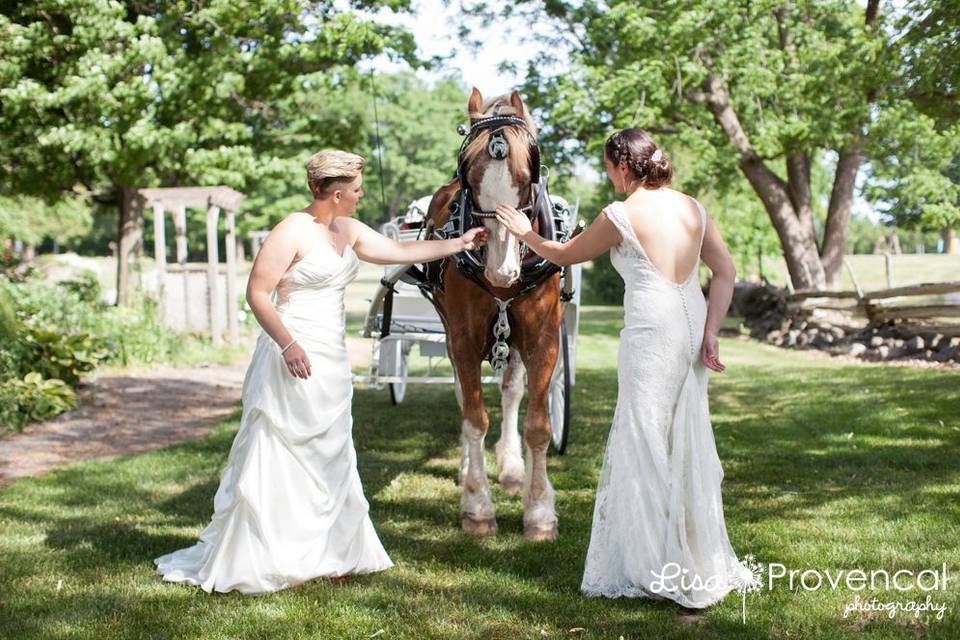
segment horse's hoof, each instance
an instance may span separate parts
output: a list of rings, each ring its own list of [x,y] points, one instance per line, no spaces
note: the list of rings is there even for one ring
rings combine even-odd
[[[514,495],[520,492],[523,487],[523,480],[513,476],[505,475],[498,480],[501,486],[506,493],[510,495]]]
[[[524,530],[524,537],[533,541],[554,541],[558,536],[558,523],[540,524],[525,525]]]
[[[480,520],[476,520],[464,515],[462,519],[462,527],[465,533],[477,536],[483,536],[492,535],[497,532],[497,523],[495,518],[491,518]]]

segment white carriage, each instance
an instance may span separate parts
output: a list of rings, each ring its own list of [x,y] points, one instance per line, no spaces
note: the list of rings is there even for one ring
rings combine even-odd
[[[355,379],[375,388],[388,386],[392,402],[397,405],[403,401],[408,383],[457,385],[454,375],[435,375],[436,362],[447,359],[446,336],[442,322],[432,303],[421,291],[413,277],[408,274],[409,265],[390,265],[385,267],[380,285],[371,301],[361,335],[373,339],[373,354],[369,374]],[[551,378],[548,406],[552,430],[552,447],[561,455],[565,450],[569,431],[571,411],[571,389],[575,384],[576,341],[579,325],[581,278],[581,265],[574,265],[563,270],[561,278],[563,315],[557,364]],[[385,235],[399,241],[423,239],[425,215],[431,198],[427,196],[411,203],[406,212],[383,225],[381,229]],[[415,347],[426,360],[425,375],[411,375],[410,368],[411,355]],[[551,195],[551,201],[559,205],[567,212],[569,229],[575,227],[578,204],[571,212],[564,199]],[[481,382],[499,384],[501,378],[495,374],[481,377]]]

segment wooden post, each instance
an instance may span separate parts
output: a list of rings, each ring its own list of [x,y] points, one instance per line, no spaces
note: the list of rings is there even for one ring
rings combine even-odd
[[[189,298],[188,287],[189,277],[185,267],[187,260],[186,213],[186,206],[180,205],[172,212],[176,242],[176,259],[180,269],[180,275],[182,284],[183,310],[183,323],[184,331],[190,331],[190,326]]]
[[[207,227],[206,232],[207,236],[208,270],[208,305],[211,335],[214,346],[221,346],[223,342],[222,329],[223,331],[222,320],[217,310],[221,296],[218,273],[219,258],[218,253],[218,224],[220,208],[211,204],[207,211]]]
[[[850,277],[853,283],[855,289],[857,293],[858,298],[863,298],[863,291],[852,266],[848,259],[844,257],[843,262],[848,271]]]
[[[177,263],[182,266],[186,263],[187,259],[186,215],[186,208],[181,205],[176,208],[173,212],[173,218],[176,241],[176,255]]]
[[[943,252],[946,254],[955,254],[960,253],[960,242],[958,242],[958,236],[956,228],[947,227],[943,229],[942,237],[943,239]]]
[[[227,321],[231,345],[239,344],[239,337],[236,280],[237,275],[236,264],[237,242],[235,226],[235,214],[233,210],[227,209],[225,220],[226,233],[225,238],[225,245],[227,269],[226,280],[226,290],[227,298],[226,303]]]
[[[165,222],[165,214],[163,204],[159,202],[154,202],[153,209],[154,249],[157,274],[157,280],[158,312],[161,323],[166,324],[165,312],[167,307],[165,295],[166,261]]]

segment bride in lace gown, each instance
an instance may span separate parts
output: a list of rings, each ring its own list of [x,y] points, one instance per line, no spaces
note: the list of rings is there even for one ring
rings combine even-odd
[[[196,585],[207,591],[257,593],[274,591],[322,576],[335,578],[384,570],[392,566],[371,522],[359,475],[352,437],[352,376],[345,339],[343,294],[346,286],[357,276],[359,259],[380,264],[422,263],[474,247],[485,239],[480,229],[455,240],[395,243],[351,217],[362,194],[362,157],[339,151],[323,151],[312,157],[307,166],[308,183],[315,200],[306,208],[287,217],[270,232],[253,265],[246,297],[262,329],[243,384],[241,426],[233,442],[214,500],[214,515],[195,545],[157,558],[155,563],[164,580]],[[276,306],[269,299],[276,290]]]
[[[752,580],[751,572],[737,559],[726,532],[721,495],[723,472],[716,450],[707,401],[708,368],[721,373],[717,335],[733,294],[734,268],[725,244],[699,201],[666,187],[673,173],[668,160],[642,129],[629,129],[613,134],[604,146],[607,172],[617,191],[629,194],[625,202],[612,202],[586,231],[565,245],[545,241],[531,232],[525,218],[508,207],[499,207],[499,218],[538,254],[561,265],[589,260],[609,249],[612,263],[625,282],[624,327],[620,335],[618,362],[618,399],[600,473],[591,537],[581,589],[587,596],[665,598],[689,608],[703,608],[720,601],[731,590]],[[712,272],[708,307],[700,288],[697,266],[701,258]]]

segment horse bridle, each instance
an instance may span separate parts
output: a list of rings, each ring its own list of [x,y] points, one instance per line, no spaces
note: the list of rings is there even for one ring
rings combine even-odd
[[[540,180],[540,150],[524,119],[518,116],[506,115],[493,115],[476,120],[468,129],[461,124],[458,131],[465,136],[458,154],[457,175],[462,193],[466,194],[469,199],[470,211],[475,218],[486,219],[496,218],[496,211],[482,210],[473,199],[472,191],[467,181],[467,168],[464,156],[466,147],[475,139],[478,132],[487,129],[491,130],[491,136],[486,150],[492,159],[503,160],[507,158],[509,146],[503,134],[503,129],[508,126],[519,126],[527,133],[531,153],[530,168],[530,187],[527,204],[517,208],[531,220],[536,216],[533,185],[538,184]]]

